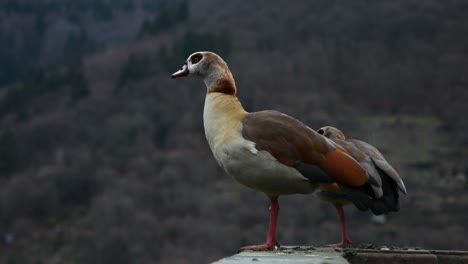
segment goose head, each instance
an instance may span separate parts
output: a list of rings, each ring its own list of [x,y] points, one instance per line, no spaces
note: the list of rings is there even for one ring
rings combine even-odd
[[[345,140],[346,139],[343,133],[338,129],[334,127],[330,126],[325,126],[316,131],[322,135],[328,138],[333,139]]]
[[[234,79],[225,61],[218,55],[212,52],[206,51],[199,51],[190,55],[183,64],[181,69],[172,74],[172,78],[178,78],[188,76],[198,76],[202,78],[207,86],[208,92],[219,92],[229,94],[236,94],[236,89]]]
[[[181,69],[176,72],[172,74],[172,78],[176,78],[188,76],[199,76],[205,78],[214,73],[219,72],[224,72],[229,69],[226,64],[222,58],[218,55],[212,52],[204,51],[199,51],[201,52],[196,52],[190,55],[183,64]]]

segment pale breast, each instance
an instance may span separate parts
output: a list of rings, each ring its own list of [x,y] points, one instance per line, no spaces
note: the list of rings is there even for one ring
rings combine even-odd
[[[277,161],[272,155],[265,151],[260,151],[252,152],[251,146],[253,142],[243,139],[239,139],[226,144],[215,153],[218,161],[228,174],[242,184],[270,195],[274,196],[301,193],[311,193],[318,187],[309,180],[301,175],[296,169],[285,165]]]

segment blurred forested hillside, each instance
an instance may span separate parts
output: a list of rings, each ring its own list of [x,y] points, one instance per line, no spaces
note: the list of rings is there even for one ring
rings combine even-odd
[[[170,80],[170,74],[178,69],[188,55],[197,50],[214,50],[227,61],[236,79],[239,97],[248,111],[273,109],[288,113],[316,129],[329,124],[340,127],[348,137],[362,139],[378,147],[404,178],[409,194],[402,198],[401,213],[389,215],[385,224],[377,224],[353,207],[346,208],[351,238],[357,243],[370,242],[378,244],[445,249],[467,249],[468,160],[468,2],[461,0],[403,0],[383,1],[367,0],[229,1],[197,0],[1,0],[0,5],[0,263],[176,263],[206,263],[235,252],[240,246],[263,242],[268,222],[267,200],[262,194],[241,186],[224,173],[215,162],[204,137],[202,116],[205,88],[201,80],[193,78]],[[278,240],[284,244],[322,244],[338,242],[340,234],[334,208],[314,198],[314,195],[281,197]]]

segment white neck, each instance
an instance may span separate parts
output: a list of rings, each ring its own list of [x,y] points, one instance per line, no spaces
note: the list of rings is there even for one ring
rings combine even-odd
[[[232,76],[229,71],[218,65],[213,65],[210,67],[212,67],[209,72],[210,73],[205,76],[204,76],[203,80],[206,86],[208,91],[217,84],[218,81],[227,77],[225,76],[228,74]]]

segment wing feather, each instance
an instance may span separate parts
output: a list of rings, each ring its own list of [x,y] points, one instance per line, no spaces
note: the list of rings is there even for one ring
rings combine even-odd
[[[342,148],[337,145],[332,141],[320,135],[310,128],[299,121],[287,115],[274,111],[262,111],[248,114],[242,121],[242,134],[244,138],[254,142],[257,149],[267,151],[280,162],[288,166],[299,168],[303,164],[316,166],[335,181],[352,186],[360,186],[364,184],[368,181],[368,175],[362,166]],[[308,168],[310,175],[303,173],[305,177],[312,180],[322,182],[323,175],[312,173],[312,169]],[[302,166],[304,168],[308,166]]]

